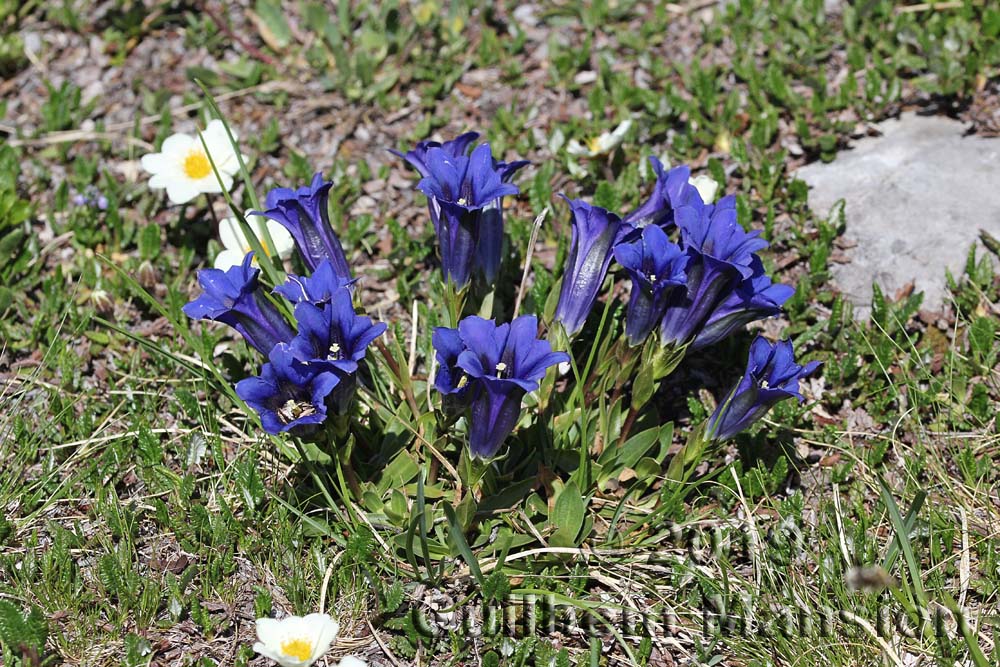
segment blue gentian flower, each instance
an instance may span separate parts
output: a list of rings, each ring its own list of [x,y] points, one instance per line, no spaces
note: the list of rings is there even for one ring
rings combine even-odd
[[[268,193],[266,199],[266,211],[255,213],[278,222],[290,232],[306,265],[312,272],[325,260],[329,260],[338,276],[346,281],[351,279],[351,273],[341,243],[329,220],[328,203],[329,191],[333,184],[323,180],[322,174],[316,173],[310,186],[304,186],[294,190],[287,188],[275,188]]]
[[[358,364],[365,356],[367,348],[376,338],[386,331],[387,325],[381,322],[376,323],[366,316],[355,314],[351,293],[348,289],[342,288],[335,293],[328,304],[321,307],[305,301],[296,305],[294,313],[298,326],[298,333],[290,344],[290,349],[297,359],[325,370],[335,370],[343,374],[354,374],[357,370]]]
[[[341,379],[329,400],[339,414],[345,414],[350,406],[357,386],[356,373],[360,361],[365,357],[367,347],[388,328],[385,323],[373,323],[370,318],[355,313],[351,292],[346,288],[342,288],[334,293],[328,304],[321,306],[305,301],[298,303],[294,312],[298,327],[298,333],[289,346],[296,359],[320,370],[334,372]]]
[[[531,315],[522,315],[509,324],[497,325],[495,321],[473,316],[462,319],[457,329],[437,328],[434,333],[433,341],[441,367],[435,380],[435,387],[443,394],[466,403],[470,409],[469,422],[470,451],[474,457],[487,458],[494,456],[519,419],[522,399],[527,392],[534,391],[550,366],[570,360],[564,352],[553,352],[548,341],[537,339],[538,319]]]
[[[670,295],[660,330],[662,344],[685,345],[691,342],[710,316],[741,281],[753,275],[754,252],[768,246],[767,241],[759,237],[760,231],[746,232],[737,221],[734,197],[723,198],[717,205],[700,205],[700,196],[698,202],[679,207],[674,210],[675,221],[681,231],[682,244],[690,257],[686,272],[687,278],[686,289],[676,291]]]
[[[767,275],[759,258],[755,257],[751,263],[753,274],[738,284],[708,317],[702,329],[696,336],[692,344],[692,349],[700,349],[714,344],[727,337],[734,331],[754,321],[778,315],[782,312],[782,305],[796,292],[793,287],[778,283],[773,283]]]
[[[275,288],[274,292],[278,293],[293,303],[308,302],[318,305],[329,303],[334,294],[344,288],[353,286],[355,280],[347,279],[338,274],[332,263],[328,260],[322,260],[310,276],[299,276],[288,274],[285,283]]]
[[[288,431],[297,427],[319,424],[326,420],[327,412],[326,399],[340,382],[336,374],[302,362],[296,359],[288,345],[280,343],[271,350],[268,362],[264,364],[260,376],[247,378],[236,384],[236,394],[259,413],[264,431],[273,434]]]
[[[391,153],[406,160],[422,177],[430,177],[431,173],[426,163],[427,152],[432,148],[437,148],[442,150],[453,159],[467,154],[469,146],[477,140],[480,133],[472,131],[462,134],[452,140],[441,142],[427,140],[418,142],[414,148],[406,153],[393,149],[388,149]]]
[[[236,329],[252,347],[267,356],[278,343],[290,341],[294,335],[291,327],[274,305],[268,301],[258,283],[259,269],[252,267],[253,252],[246,255],[241,265],[234,266],[225,271],[212,268],[203,269],[198,272],[198,280],[204,292],[183,307],[183,312],[192,319],[207,319],[222,322]]]
[[[570,206],[573,214],[571,244],[554,319],[561,322],[569,336],[573,336],[581,330],[595,302],[608,270],[615,245],[627,230],[619,216],[580,200],[571,200],[563,196]]]
[[[689,183],[690,177],[690,168],[682,165],[667,171],[656,157],[650,156],[649,161],[657,178],[652,196],[637,209],[629,213],[623,218],[624,222],[638,230],[649,225],[656,225],[668,230],[674,223],[674,210],[683,206],[700,207],[703,203],[697,189]]]
[[[730,439],[757,421],[776,403],[787,398],[796,397],[800,403],[805,399],[799,392],[799,380],[813,373],[820,365],[818,361],[801,366],[795,363],[791,341],[779,341],[773,345],[759,335],[751,344],[746,372],[740,381],[720,404],[708,422],[705,438],[709,440],[718,441]]]
[[[468,285],[475,264],[483,216],[499,216],[499,209],[492,208],[503,196],[516,194],[520,191],[512,184],[503,181],[501,172],[496,168],[489,144],[485,143],[477,147],[470,156],[451,156],[441,148],[429,148],[424,159],[430,175],[422,179],[417,186],[428,198],[431,217],[438,235],[441,257],[445,278],[460,288]],[[485,254],[493,253],[493,245],[484,250]],[[492,220],[487,225],[502,224]]]
[[[666,233],[657,225],[649,225],[642,230],[641,238],[631,243],[619,243],[613,250],[615,259],[626,269],[632,281],[626,316],[626,334],[631,345],[639,345],[660,322],[667,306],[667,298],[672,290],[685,284],[685,271],[689,258],[678,245],[671,243]]]

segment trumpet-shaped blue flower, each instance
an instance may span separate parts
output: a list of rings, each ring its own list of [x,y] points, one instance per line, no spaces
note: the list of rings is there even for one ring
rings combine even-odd
[[[650,156],[649,161],[656,176],[653,194],[639,207],[624,217],[624,222],[638,230],[649,225],[656,225],[668,230],[674,223],[674,210],[683,206],[698,208],[704,205],[696,188],[690,184],[690,168],[686,166],[679,166],[667,171],[656,157]],[[634,231],[631,236],[638,235]]]
[[[522,399],[526,393],[537,389],[549,366],[569,361],[569,356],[562,352],[553,352],[548,342],[537,338],[537,317],[524,314],[509,324],[497,325],[495,321],[472,316],[461,321],[457,330],[442,328],[435,329],[433,341],[441,367],[435,380],[435,387],[443,394],[468,404],[470,449],[473,456],[483,458],[493,457],[519,420]]]
[[[452,158],[466,156],[469,147],[480,136],[478,132],[467,132],[449,141],[441,142],[427,140],[418,142],[415,147],[406,153],[393,149],[388,150],[393,154],[402,158],[407,162],[423,177],[431,177],[431,172],[427,166],[426,160],[428,151],[433,148],[439,148]]]
[[[339,276],[330,260],[322,260],[310,276],[299,276],[288,274],[285,283],[276,287],[274,291],[294,303],[307,302],[317,305],[322,305],[330,302],[334,294],[346,287],[351,288],[356,281]]]
[[[430,214],[438,235],[440,251],[445,278],[460,288],[469,283],[476,259],[483,218],[500,215],[499,201],[503,196],[516,194],[520,191],[512,184],[503,181],[502,174],[495,164],[488,144],[484,143],[477,147],[468,158],[463,155],[453,156],[441,148],[428,148],[424,158],[424,163],[430,174],[421,180],[417,187],[428,197]],[[481,252],[491,256],[496,243],[491,243]],[[485,224],[492,229],[502,223],[491,219]]]
[[[259,413],[264,430],[273,434],[322,423],[327,417],[327,398],[341,382],[336,374],[297,360],[287,344],[279,344],[271,350],[268,362],[264,364],[260,376],[247,378],[236,384],[236,394]]]
[[[766,274],[759,258],[755,257],[751,263],[753,274],[738,284],[709,316],[703,327],[692,342],[692,349],[700,349],[714,344],[727,337],[734,331],[751,322],[780,314],[784,303],[794,294],[795,289],[790,286],[773,282]]]
[[[192,319],[207,319],[222,322],[236,329],[253,348],[266,355],[279,343],[290,341],[295,333],[274,305],[268,301],[258,283],[259,270],[252,266],[253,252],[246,255],[241,265],[234,266],[225,271],[211,268],[198,271],[198,280],[203,290],[201,295],[183,307],[183,312]]]
[[[329,401],[340,415],[346,413],[352,401],[357,384],[356,375],[360,361],[365,357],[367,347],[388,328],[385,323],[373,323],[370,318],[355,313],[351,292],[345,287],[334,292],[330,302],[320,307],[304,300],[295,306],[295,315],[298,326],[298,335],[291,341],[290,348],[296,359],[320,370],[327,370],[336,373],[340,380]]]
[[[297,359],[323,369],[334,370],[344,374],[352,374],[357,371],[358,362],[365,358],[367,347],[387,329],[387,324],[380,322],[376,323],[366,316],[356,314],[349,289],[341,288],[333,296],[329,303],[321,307],[305,301],[295,305],[295,316],[298,326],[298,333],[290,344],[290,348]]]
[[[678,245],[671,243],[663,229],[655,225],[649,225],[642,230],[641,238],[631,243],[620,243],[614,247],[614,257],[627,271],[632,281],[626,316],[626,333],[631,345],[635,346],[643,342],[651,331],[660,323],[667,306],[667,296],[679,286],[684,286],[686,278],[685,271],[689,258]]]
[[[279,223],[290,232],[303,259],[311,271],[315,271],[324,260],[329,260],[338,276],[345,281],[351,280],[351,273],[341,243],[329,220],[328,203],[329,191],[333,184],[323,180],[322,174],[316,173],[310,186],[304,186],[294,190],[287,188],[274,188],[266,196],[266,211],[254,212]]]
[[[621,219],[605,209],[588,204],[580,200],[571,200],[563,196],[570,206],[573,214],[571,244],[554,319],[562,323],[568,335],[573,336],[581,330],[591,310],[606,276],[613,254],[613,248],[627,230]]]
[[[768,246],[767,240],[759,238],[760,231],[746,232],[737,222],[734,197],[725,197],[716,205],[696,205],[685,205],[674,210],[675,220],[681,231],[682,242],[690,258],[687,269],[686,289],[671,293],[660,330],[662,344],[686,345],[693,340],[710,316],[741,281],[753,275],[754,252]]]
[[[787,398],[795,397],[801,402],[805,399],[799,392],[799,380],[813,373],[820,365],[818,361],[801,366],[795,363],[791,341],[780,341],[772,345],[765,338],[757,337],[752,343],[749,354],[747,368],[743,377],[720,404],[709,420],[706,432],[706,439],[717,441],[730,439],[757,421],[776,403]]]

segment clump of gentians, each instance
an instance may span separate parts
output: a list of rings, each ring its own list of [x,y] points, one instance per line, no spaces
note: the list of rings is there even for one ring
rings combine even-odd
[[[296,189],[276,188],[267,195],[267,210],[260,214],[283,225],[295,239],[297,249],[312,275],[288,275],[284,284],[276,286],[270,298],[259,282],[260,270],[253,265],[253,253],[247,253],[242,263],[227,270],[202,269],[197,276],[204,292],[184,307],[185,314],[194,319],[211,319],[234,327],[251,346],[267,358],[260,375],[242,380],[236,386],[236,393],[259,414],[265,431],[272,434],[294,430],[305,432],[324,422],[330,414],[347,414],[356,390],[358,372],[368,347],[387,327],[355,312],[352,293],[354,283],[340,242],[328,219],[327,200],[331,184],[317,174],[311,185]],[[294,329],[272,299],[281,297],[294,304]]]
[[[444,397],[452,410],[467,410],[470,452],[474,458],[492,458],[520,419],[522,399],[527,393],[536,390],[548,367],[571,360],[565,352],[552,352],[550,342],[537,338],[538,322],[534,315],[522,315],[507,323],[498,325],[495,321],[471,315],[460,321],[457,329],[439,327],[434,330],[432,341],[440,367],[435,379],[435,387]]]
[[[773,344],[758,336],[751,345],[746,370],[742,378],[729,392],[708,421],[704,438],[709,441],[721,441],[729,439],[758,421],[776,402],[794,397],[801,403],[804,399],[799,390],[800,380],[812,374],[820,366],[820,362],[811,362],[801,367],[795,361],[791,341],[779,341]]]
[[[480,272],[488,285],[495,282],[501,265],[503,241],[503,196],[519,194],[519,189],[510,182],[516,172],[529,163],[525,161],[505,162],[494,159],[488,143],[479,144],[468,156],[468,149],[478,138],[478,133],[469,132],[447,142],[422,141],[405,154],[395,150],[390,151],[405,159],[422,177],[416,187],[428,197],[429,214],[438,238],[439,250],[445,279],[460,289],[467,286],[476,272]]]
[[[704,202],[686,166],[666,170],[656,158],[649,158],[657,178],[651,198],[622,218],[605,210],[577,201],[569,201],[573,215],[571,249],[563,274],[563,284],[555,315],[571,337],[580,331],[594,304],[614,257],[633,281],[626,318],[626,333],[631,345],[640,345],[655,333],[661,346],[681,351],[711,346],[750,322],[778,314],[795,289],[771,282],[757,253],[768,245],[758,231],[746,232],[737,220],[734,196],[725,197],[715,204]]]

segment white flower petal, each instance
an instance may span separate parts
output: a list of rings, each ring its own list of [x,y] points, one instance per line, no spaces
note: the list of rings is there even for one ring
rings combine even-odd
[[[185,154],[197,140],[193,137],[182,133],[178,133],[170,136],[165,139],[161,147],[161,152],[168,157]]]
[[[611,137],[620,144],[631,127],[632,123],[632,119],[627,119],[619,124],[615,130],[611,133]]]
[[[566,149],[567,153],[576,156],[590,156],[590,150],[575,139],[571,139],[568,143]]]
[[[339,623],[331,618],[328,614],[310,614],[302,620],[307,623],[313,628],[313,632],[312,636],[315,637],[315,643],[313,649],[312,660],[314,661],[327,652],[339,633]]]
[[[152,174],[160,173],[168,168],[168,158],[162,153],[152,153],[142,156],[140,163],[142,168],[146,171]]]
[[[216,257],[214,261],[214,268],[225,271],[232,267],[241,265],[245,255],[242,251],[228,248],[221,251]]]
[[[219,237],[222,244],[227,250],[234,250],[241,251],[247,244],[246,239],[238,222],[235,217],[229,217],[222,220],[219,225]]]
[[[165,183],[168,198],[172,204],[184,204],[198,196],[202,191],[190,181],[178,180],[170,180]]]
[[[695,187],[699,193],[704,203],[712,203],[714,200],[720,185],[712,177],[703,174],[689,179],[689,184]]]
[[[367,667],[367,662],[355,656],[346,656],[342,658],[338,664],[338,667]]]
[[[266,226],[267,230],[270,235],[275,247],[271,250],[274,254],[283,259],[290,257],[294,250],[295,246],[294,237],[279,223],[272,220],[266,220]]]
[[[257,653],[272,660],[280,661],[281,657],[279,652],[277,652],[268,644],[259,641],[253,644],[252,649]]]

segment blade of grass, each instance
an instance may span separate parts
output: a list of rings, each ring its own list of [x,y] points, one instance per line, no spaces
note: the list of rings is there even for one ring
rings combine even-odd
[[[450,536],[459,552],[468,565],[470,571],[479,585],[481,590],[485,590],[485,580],[479,565],[478,560],[473,553],[465,537],[453,507],[449,503],[444,503],[444,510],[449,524],[450,532]]]

